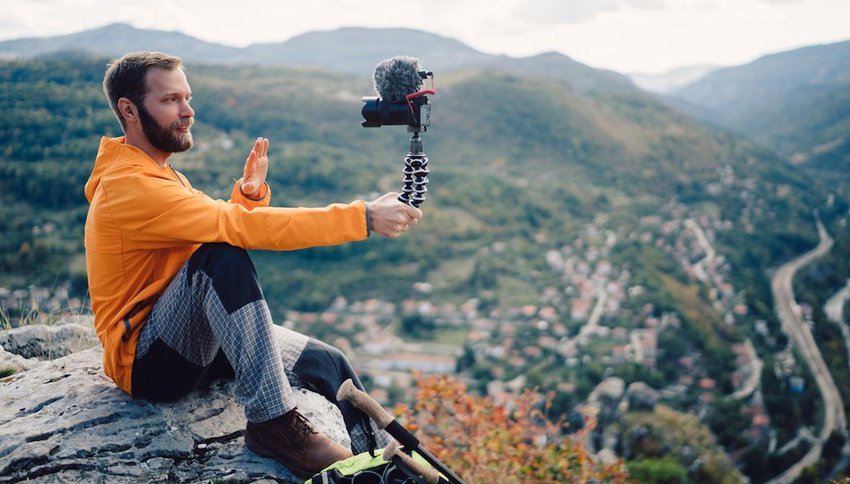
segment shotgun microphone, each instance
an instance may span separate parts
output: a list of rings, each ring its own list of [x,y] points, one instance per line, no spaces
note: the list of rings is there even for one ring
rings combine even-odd
[[[374,87],[378,94],[385,102],[394,103],[405,101],[408,94],[418,92],[422,84],[421,67],[417,58],[407,56],[397,56],[382,61],[376,66],[374,76]]]

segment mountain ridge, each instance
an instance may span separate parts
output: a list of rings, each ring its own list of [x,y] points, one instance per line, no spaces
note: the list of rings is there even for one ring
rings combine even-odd
[[[578,62],[563,54],[551,52],[525,58],[519,58],[483,53],[455,39],[424,31],[405,28],[383,28],[344,27],[335,30],[307,32],[281,42],[260,43],[237,47],[203,41],[179,32],[139,29],[123,23],[113,23],[99,28],[53,37],[14,39],[0,42],[0,56],[27,58],[69,50],[78,50],[101,56],[117,56],[140,50],[161,50],[181,57],[187,62],[297,66],[317,68],[360,75],[371,72],[380,60],[400,54],[410,55],[420,58],[425,66],[436,73],[474,68],[491,68],[526,74],[531,73],[568,80],[583,90],[629,91],[637,89],[627,77],[613,71],[594,68]]]
[[[768,146],[798,163],[832,171],[846,171],[850,166],[850,56],[850,41],[808,46],[764,56],[748,64],[719,69],[696,81],[671,91],[666,99],[669,104],[691,115],[717,125],[732,129]]]

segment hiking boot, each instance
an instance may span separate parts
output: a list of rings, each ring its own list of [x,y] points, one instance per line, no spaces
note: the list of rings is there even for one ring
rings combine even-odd
[[[353,456],[350,450],[334,442],[325,436],[313,430],[308,420],[295,409],[272,420],[258,423],[247,422],[245,434],[245,443],[250,450],[262,456],[275,459],[283,464],[299,477],[307,479],[332,464]]]

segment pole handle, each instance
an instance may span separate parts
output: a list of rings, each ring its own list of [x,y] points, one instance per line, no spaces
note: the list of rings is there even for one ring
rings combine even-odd
[[[368,415],[382,430],[395,420],[382,406],[369,395],[355,387],[351,379],[346,379],[338,389],[337,400],[349,400],[358,408]]]
[[[436,470],[417,461],[400,450],[398,441],[393,440],[384,450],[382,456],[385,461],[391,461],[394,456],[398,456],[406,466],[418,475],[423,477],[428,484],[435,484],[439,483],[440,475]]]

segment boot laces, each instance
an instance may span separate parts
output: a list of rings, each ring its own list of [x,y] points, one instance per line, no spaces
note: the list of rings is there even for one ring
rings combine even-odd
[[[292,433],[293,438],[296,442],[300,442],[306,439],[311,434],[317,433],[310,424],[308,419],[295,409],[285,414],[285,423],[286,425]]]

